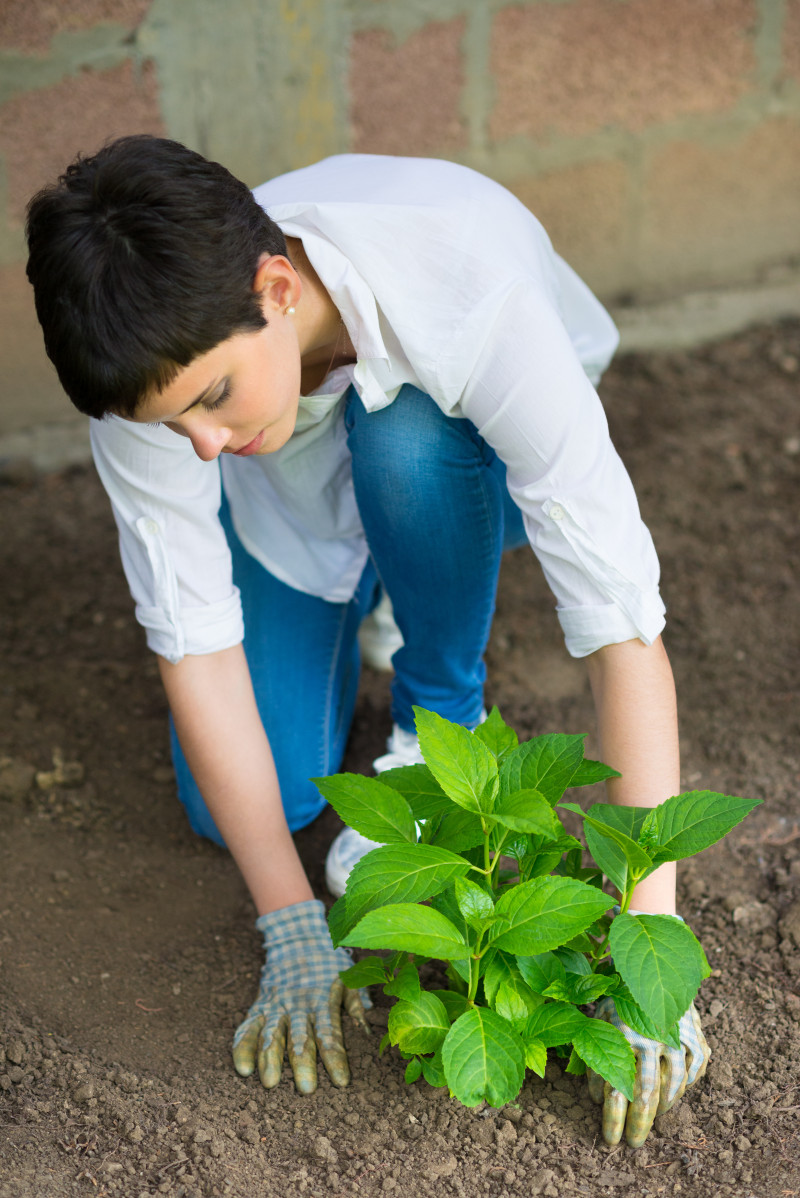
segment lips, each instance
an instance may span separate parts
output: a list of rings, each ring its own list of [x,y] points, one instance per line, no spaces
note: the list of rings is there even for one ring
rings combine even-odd
[[[259,451],[266,431],[262,430],[253,440],[238,450],[233,451],[236,456],[249,456]]]

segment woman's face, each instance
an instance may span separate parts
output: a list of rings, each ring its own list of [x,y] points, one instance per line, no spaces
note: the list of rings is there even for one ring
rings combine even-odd
[[[288,441],[295,428],[300,390],[301,360],[297,334],[291,315],[273,310],[268,315],[268,326],[258,331],[236,334],[184,367],[161,392],[148,397],[139,407],[134,418],[137,423],[159,423],[190,439],[196,455],[206,462],[215,459],[223,452],[245,456],[275,452]]]

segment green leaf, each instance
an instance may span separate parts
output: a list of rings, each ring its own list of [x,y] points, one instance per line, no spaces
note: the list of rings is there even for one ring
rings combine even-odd
[[[442,1051],[440,1046],[432,1057],[422,1057],[422,1069],[424,1078],[431,1086],[438,1087],[443,1087],[447,1085],[442,1062]]]
[[[411,961],[405,963],[389,982],[384,987],[384,993],[388,996],[392,996],[412,1002],[417,1000],[421,992],[421,988],[418,969]]]
[[[622,979],[615,973],[606,974],[598,973],[591,973],[580,978],[573,975],[567,975],[575,980],[573,1001],[578,1005],[583,1005],[594,1002],[598,999],[615,991]]]
[[[543,994],[545,990],[555,982],[566,982],[566,971],[564,965],[553,952],[545,952],[540,954],[527,956],[518,956],[515,960],[521,976],[536,994]]]
[[[533,992],[519,976],[515,976],[503,981],[498,988],[492,1005],[494,1010],[514,1025],[525,1021],[530,1014],[543,1003],[541,997]]]
[[[564,948],[575,952],[580,957],[585,961],[585,954],[593,952],[596,946],[588,934],[582,933],[568,941]]]
[[[466,994],[468,990],[471,974],[470,961],[467,957],[463,959],[453,960],[448,963],[447,972],[448,979],[452,982],[457,993],[459,982],[463,987],[461,993]]]
[[[429,992],[435,994],[444,1005],[451,1023],[468,1009],[468,1003],[467,996],[450,990],[433,990]]]
[[[496,906],[496,915],[508,917],[509,925],[497,925],[489,932],[496,946],[517,954],[534,955],[557,947],[587,928],[605,911],[613,905],[613,900],[596,889],[574,880],[549,877],[534,879],[511,888],[501,897]]]
[[[558,1002],[548,1002],[537,1009],[529,1016],[522,1034],[526,1044],[531,1040],[538,1041],[548,1047],[572,1043],[575,1035],[589,1019],[572,1005]]]
[[[613,777],[622,777],[619,772],[600,762],[587,759],[583,759],[569,783],[569,788],[592,785],[606,780]]]
[[[556,848],[550,851],[542,850],[526,856],[521,864],[521,876],[528,880],[549,875],[560,862],[563,850]]]
[[[377,957],[366,957],[347,969],[340,972],[340,978],[346,987],[356,989],[372,985],[383,984],[387,981],[384,959]]]
[[[327,916],[328,925],[334,947],[338,947],[354,925],[352,921],[348,921],[346,899],[343,895],[334,902]]]
[[[690,929],[676,917],[661,915],[638,915],[620,914],[614,920],[609,931],[609,945],[616,968],[635,1000],[660,1032],[667,1030],[683,1015],[695,997],[701,982],[710,972],[703,950]]]
[[[574,1001],[573,990],[572,986],[565,980],[557,980],[548,985],[541,993],[543,997],[552,999],[556,1001],[569,1003]]]
[[[459,809],[446,814],[442,818],[439,827],[431,839],[430,843],[452,851],[461,853],[482,844],[484,836],[480,817],[470,812]]]
[[[544,1078],[547,1061],[547,1049],[543,1043],[534,1039],[525,1041],[525,1056],[526,1066],[539,1076]]]
[[[573,1003],[579,1006],[590,1003],[614,990],[618,981],[617,975],[609,975],[594,973],[582,976],[572,973],[568,973],[563,981],[554,981],[541,993],[546,997],[565,1002]]]
[[[422,1062],[418,1057],[414,1057],[407,1065],[404,1078],[405,1082],[410,1085],[417,1081],[421,1075],[423,1070]]]
[[[599,832],[592,825],[584,824],[584,830],[588,848],[598,866],[621,894],[625,892],[628,882],[628,862],[622,848],[615,842]],[[637,843],[644,822],[652,809],[627,807],[601,803],[591,805],[588,811],[589,816],[622,833]]]
[[[408,804],[397,792],[376,779],[357,774],[343,773],[328,777],[312,779],[323,796],[331,805],[343,821],[364,836],[380,843],[415,843],[417,839],[414,817]]]
[[[588,815],[604,824],[616,829],[637,842],[642,829],[645,824],[652,815],[655,809],[651,808],[623,806],[609,803],[594,803],[588,809]]]
[[[478,931],[482,931],[494,918],[494,903],[490,894],[480,886],[464,877],[455,879],[454,888],[455,898],[461,913],[466,922]]]
[[[492,818],[504,826],[516,831],[537,834],[554,840],[562,830],[560,822],[543,795],[538,791],[528,789],[501,796],[492,813]]]
[[[522,1087],[525,1069],[525,1048],[520,1036],[507,1021],[493,1011],[476,1007],[466,1012],[451,1027],[442,1047],[442,1059],[446,1081],[452,1094],[465,1106],[474,1107],[484,1100],[494,1107],[501,1107],[515,1098]]]
[[[436,996],[427,991],[420,991],[419,997],[412,1001],[400,1000],[390,1009],[388,1020],[388,1030],[391,1038],[391,1042],[407,1053],[432,1053],[441,1044],[451,1025],[444,1006]]]
[[[431,897],[452,884],[455,878],[465,876],[469,871],[469,864],[455,854],[439,847],[420,844],[392,844],[373,849],[358,861],[348,877],[346,894],[348,918],[359,919],[370,910],[396,903],[420,902]]]
[[[629,870],[628,863],[623,850],[614,841],[598,832],[590,825],[585,825],[584,831],[588,850],[598,867],[609,880],[620,895],[624,894],[628,885],[629,877]]]
[[[513,978],[521,978],[522,976],[514,962],[514,958],[501,952],[492,952],[483,961],[482,977],[485,1000],[489,1006],[494,1007],[496,996],[501,985]]]
[[[498,789],[498,765],[493,755],[483,742],[466,729],[422,708],[414,707],[417,731],[423,756],[428,767],[447,795],[462,808],[478,813],[490,814]]]
[[[633,1101],[636,1070],[636,1060],[633,1050],[624,1035],[614,1026],[602,1020],[587,1019],[573,1037],[574,1049],[589,1068],[598,1073],[629,1100]]]
[[[573,941],[555,950],[554,954],[564,967],[567,973],[572,973],[584,976],[591,973],[591,967],[585,955],[583,950],[576,950],[572,947]]]
[[[341,943],[355,949],[399,949],[426,957],[437,957],[444,961],[458,960],[470,956],[466,941],[446,917],[432,907],[422,907],[415,903],[395,903],[389,907],[380,907],[367,913]]]
[[[560,876],[572,877],[581,880],[585,880],[581,875],[586,872],[583,868],[582,864],[583,858],[583,852],[582,848],[574,848],[565,854],[563,859],[556,868],[554,872]]]
[[[381,1039],[379,1043],[378,1050],[379,1056],[382,1056],[384,1051],[390,1044],[390,1035],[388,1030]]]
[[[554,806],[562,796],[583,759],[583,743],[586,735],[551,734],[530,740],[511,752],[503,759],[500,769],[500,794],[509,794],[518,790],[531,789],[539,791],[550,805]]]
[[[407,801],[416,820],[426,820],[455,809],[454,804],[441,788],[427,766],[423,764],[408,765],[381,772],[380,781],[400,793]]]
[[[565,1071],[565,1073],[576,1076],[583,1076],[586,1072],[586,1065],[573,1046]]]
[[[692,791],[670,798],[655,809],[655,816],[658,847],[653,859],[658,863],[680,860],[700,852],[718,841],[746,817],[762,800],[750,800],[709,791]]]
[[[466,922],[456,901],[454,887],[450,888],[434,896],[430,901],[430,905],[454,925],[467,944],[474,942],[474,931]]]
[[[521,862],[530,851],[530,842],[531,838],[525,834],[518,834],[507,839],[504,845],[503,851],[504,855]],[[543,841],[547,838],[539,837],[539,840]]]
[[[368,912],[342,942],[346,946],[379,949],[397,949],[433,958],[452,960],[463,959],[469,956],[468,945],[455,926],[440,912],[430,907],[407,903],[393,905]]]
[[[499,760],[519,744],[517,735],[502,719],[495,705],[485,721],[475,729],[473,735],[482,741]]]
[[[635,1001],[627,988],[622,982],[613,993],[613,999],[617,1014],[620,1020],[640,1035],[656,1041],[662,1042],[675,1049],[680,1050],[680,1037],[677,1024],[665,1031],[658,1029]]]
[[[598,834],[600,838],[594,837],[591,842],[602,857],[605,847],[602,842],[610,841],[620,849],[630,872],[646,876],[654,869],[651,857],[629,836],[615,827],[583,812],[577,804],[562,803],[561,806],[583,816],[585,834],[589,843],[589,828]],[[597,864],[606,871],[606,865],[593,853]],[[616,881],[611,878],[616,886]]]

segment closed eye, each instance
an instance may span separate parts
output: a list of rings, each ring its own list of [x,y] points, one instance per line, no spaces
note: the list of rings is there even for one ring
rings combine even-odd
[[[203,400],[202,407],[208,411],[213,411],[221,407],[230,397],[231,391],[230,380],[227,380],[221,393],[213,401]]]

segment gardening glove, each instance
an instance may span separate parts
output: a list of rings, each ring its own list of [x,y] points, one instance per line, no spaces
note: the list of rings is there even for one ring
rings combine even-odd
[[[348,952],[342,948],[334,951],[322,901],[309,899],[259,917],[255,927],[263,933],[267,958],[261,975],[259,995],[234,1035],[233,1062],[238,1074],[249,1077],[257,1065],[262,1084],[269,1089],[279,1084],[286,1046],[297,1089],[302,1093],[310,1094],[317,1089],[317,1047],[333,1084],[342,1088],[350,1082],[350,1071],[342,1038],[341,1006],[368,1031],[364,1007],[371,1005],[365,992],[346,989],[338,974],[353,964]]]
[[[621,1031],[634,1050],[637,1064],[633,1102],[629,1103],[623,1094],[614,1088],[598,1074],[587,1069],[589,1092],[595,1102],[603,1104],[603,1139],[610,1145],[619,1144],[624,1131],[628,1145],[632,1148],[640,1147],[646,1139],[656,1115],[665,1113],[677,1102],[688,1085],[704,1075],[710,1055],[710,1050],[702,1031],[698,1014],[693,1003],[680,1019],[678,1026],[681,1048],[677,1050],[638,1034],[619,1018],[612,998],[605,997],[598,1003],[594,1017],[605,1020]]]

